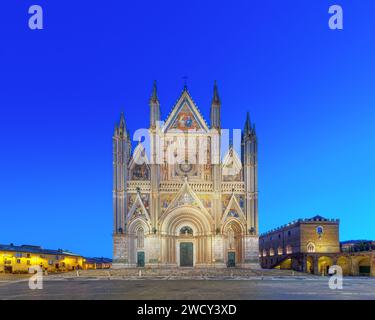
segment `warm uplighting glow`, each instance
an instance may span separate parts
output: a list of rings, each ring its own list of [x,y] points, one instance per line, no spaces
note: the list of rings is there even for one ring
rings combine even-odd
[[[42,252],[37,252],[38,250],[34,252],[28,252],[28,250],[22,251],[23,247],[16,247],[18,251],[12,251],[12,249],[7,250],[0,250],[0,272],[15,273],[28,273],[30,267],[37,265],[41,267],[45,271],[51,272],[60,271],[68,271],[83,268],[83,258],[79,256],[73,255],[62,251],[57,255],[53,253],[49,254],[44,252],[48,250],[39,249]]]
[[[312,253],[316,252],[315,251],[315,247],[314,243],[310,242],[307,244],[307,252]]]
[[[288,254],[292,254],[292,247],[289,245],[287,245],[286,248],[286,253]]]

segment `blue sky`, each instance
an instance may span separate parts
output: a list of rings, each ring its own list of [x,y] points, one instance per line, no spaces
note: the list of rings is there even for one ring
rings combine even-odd
[[[149,109],[148,104],[153,80],[157,79],[163,118],[167,115],[180,94],[183,86],[183,77],[187,75],[189,92],[208,121],[213,82],[217,79],[222,103],[222,123],[225,128],[243,128],[247,110],[256,123],[259,142],[260,231],[265,231],[295,219],[320,215],[341,220],[341,239],[375,238],[375,127],[375,92],[375,22],[373,18],[375,4],[372,0],[350,1],[284,0],[220,2],[214,1],[108,1],[96,5],[74,1],[6,1],[2,3],[0,26],[0,243],[37,244],[51,248],[65,248],[90,256],[112,256],[112,170],[111,138],[115,121],[123,110],[131,132],[148,124]],[[344,31],[333,31],[328,28],[328,7],[334,4],[342,5],[344,12]],[[42,5],[44,12],[44,30],[33,31],[28,28],[28,7],[34,4]]]

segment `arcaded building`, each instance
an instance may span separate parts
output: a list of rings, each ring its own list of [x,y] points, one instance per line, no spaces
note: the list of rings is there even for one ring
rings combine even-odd
[[[257,138],[255,127],[247,116],[244,127],[239,136],[240,153],[230,143],[226,150],[222,150],[223,130],[221,123],[221,103],[215,82],[210,111],[210,124],[206,122],[185,85],[180,96],[167,117],[162,121],[156,85],[155,83],[149,105],[150,111],[150,122],[144,124],[147,129],[147,136],[138,145],[133,149],[123,113],[113,135],[113,204],[114,212],[113,247],[113,268],[138,267],[259,267],[258,226]]]
[[[326,261],[321,260],[319,265],[319,256],[329,257],[340,252],[339,231],[339,220],[333,219],[328,219],[318,216],[308,219],[300,219],[270,231],[261,235],[259,242],[261,266],[264,268],[271,268],[292,269],[312,273],[327,273],[329,266],[333,264]]]
[[[328,275],[330,266],[340,266],[344,275],[350,275],[354,276],[363,275],[367,275],[375,276],[375,251],[371,251],[350,253],[341,251],[339,237],[339,219],[328,219],[318,215],[308,219],[300,219],[260,235],[259,242],[260,260],[262,268],[290,269],[309,273],[323,275]]]

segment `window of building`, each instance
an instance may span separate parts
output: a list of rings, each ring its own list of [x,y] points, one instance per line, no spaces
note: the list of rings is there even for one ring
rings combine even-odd
[[[29,259],[28,261],[27,259],[27,265],[30,265],[31,264]]]
[[[17,264],[20,264],[21,263],[21,259],[17,259]]]
[[[264,248],[263,253],[263,257],[266,257],[267,256],[267,252]]]
[[[287,245],[286,248],[286,253],[288,254],[292,254],[292,250],[293,252],[291,245]]]
[[[140,249],[144,248],[144,232],[143,228],[139,228],[137,231],[137,248]]]
[[[26,255],[27,258],[30,258],[30,254],[28,252]]]
[[[275,253],[273,248],[271,248],[270,251],[270,256],[274,256]]]
[[[307,252],[312,253],[316,252],[315,251],[315,244],[311,242],[310,241],[307,245]]]
[[[18,252],[15,254],[16,257],[21,258],[22,257],[22,253]]]
[[[288,231],[288,236],[291,236],[291,230]]]
[[[322,236],[324,231],[322,226],[318,226],[316,229],[316,232],[320,238]]]
[[[193,235],[193,231],[191,227],[187,226],[185,226],[180,229],[180,234],[183,235]]]
[[[278,255],[282,255],[283,254],[283,250],[280,246],[278,249]]]

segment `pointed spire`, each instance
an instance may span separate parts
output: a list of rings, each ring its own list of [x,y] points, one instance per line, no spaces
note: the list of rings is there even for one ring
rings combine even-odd
[[[118,132],[118,128],[116,123],[115,122],[114,131],[114,136],[117,136]]]
[[[214,90],[212,103],[218,105],[220,105],[220,100],[218,92],[217,82],[215,79],[214,84]]]
[[[218,93],[218,89],[216,79],[214,83],[213,97],[211,105],[211,127],[214,128],[218,129],[221,127],[221,123],[220,106],[221,105],[220,100]]]
[[[121,135],[127,135],[128,131],[126,125],[125,116],[124,118],[124,114],[122,111],[120,117],[120,122],[118,127],[117,130],[118,134]]]
[[[251,127],[250,114],[251,113],[247,112],[245,126],[244,130],[244,134],[247,135],[251,133],[252,129]]]
[[[157,84],[156,80],[154,80],[152,94],[150,101],[150,128],[156,128],[157,125],[160,121],[160,105],[157,94]]]
[[[153,88],[152,95],[150,101],[152,103],[156,103],[158,102],[157,89],[157,83],[155,79],[153,83]]]
[[[251,132],[253,136],[256,136],[256,129],[255,122],[253,125],[252,132]]]
[[[120,119],[120,123],[119,127],[122,129],[126,129],[126,126],[124,114],[125,113],[121,112]]]

